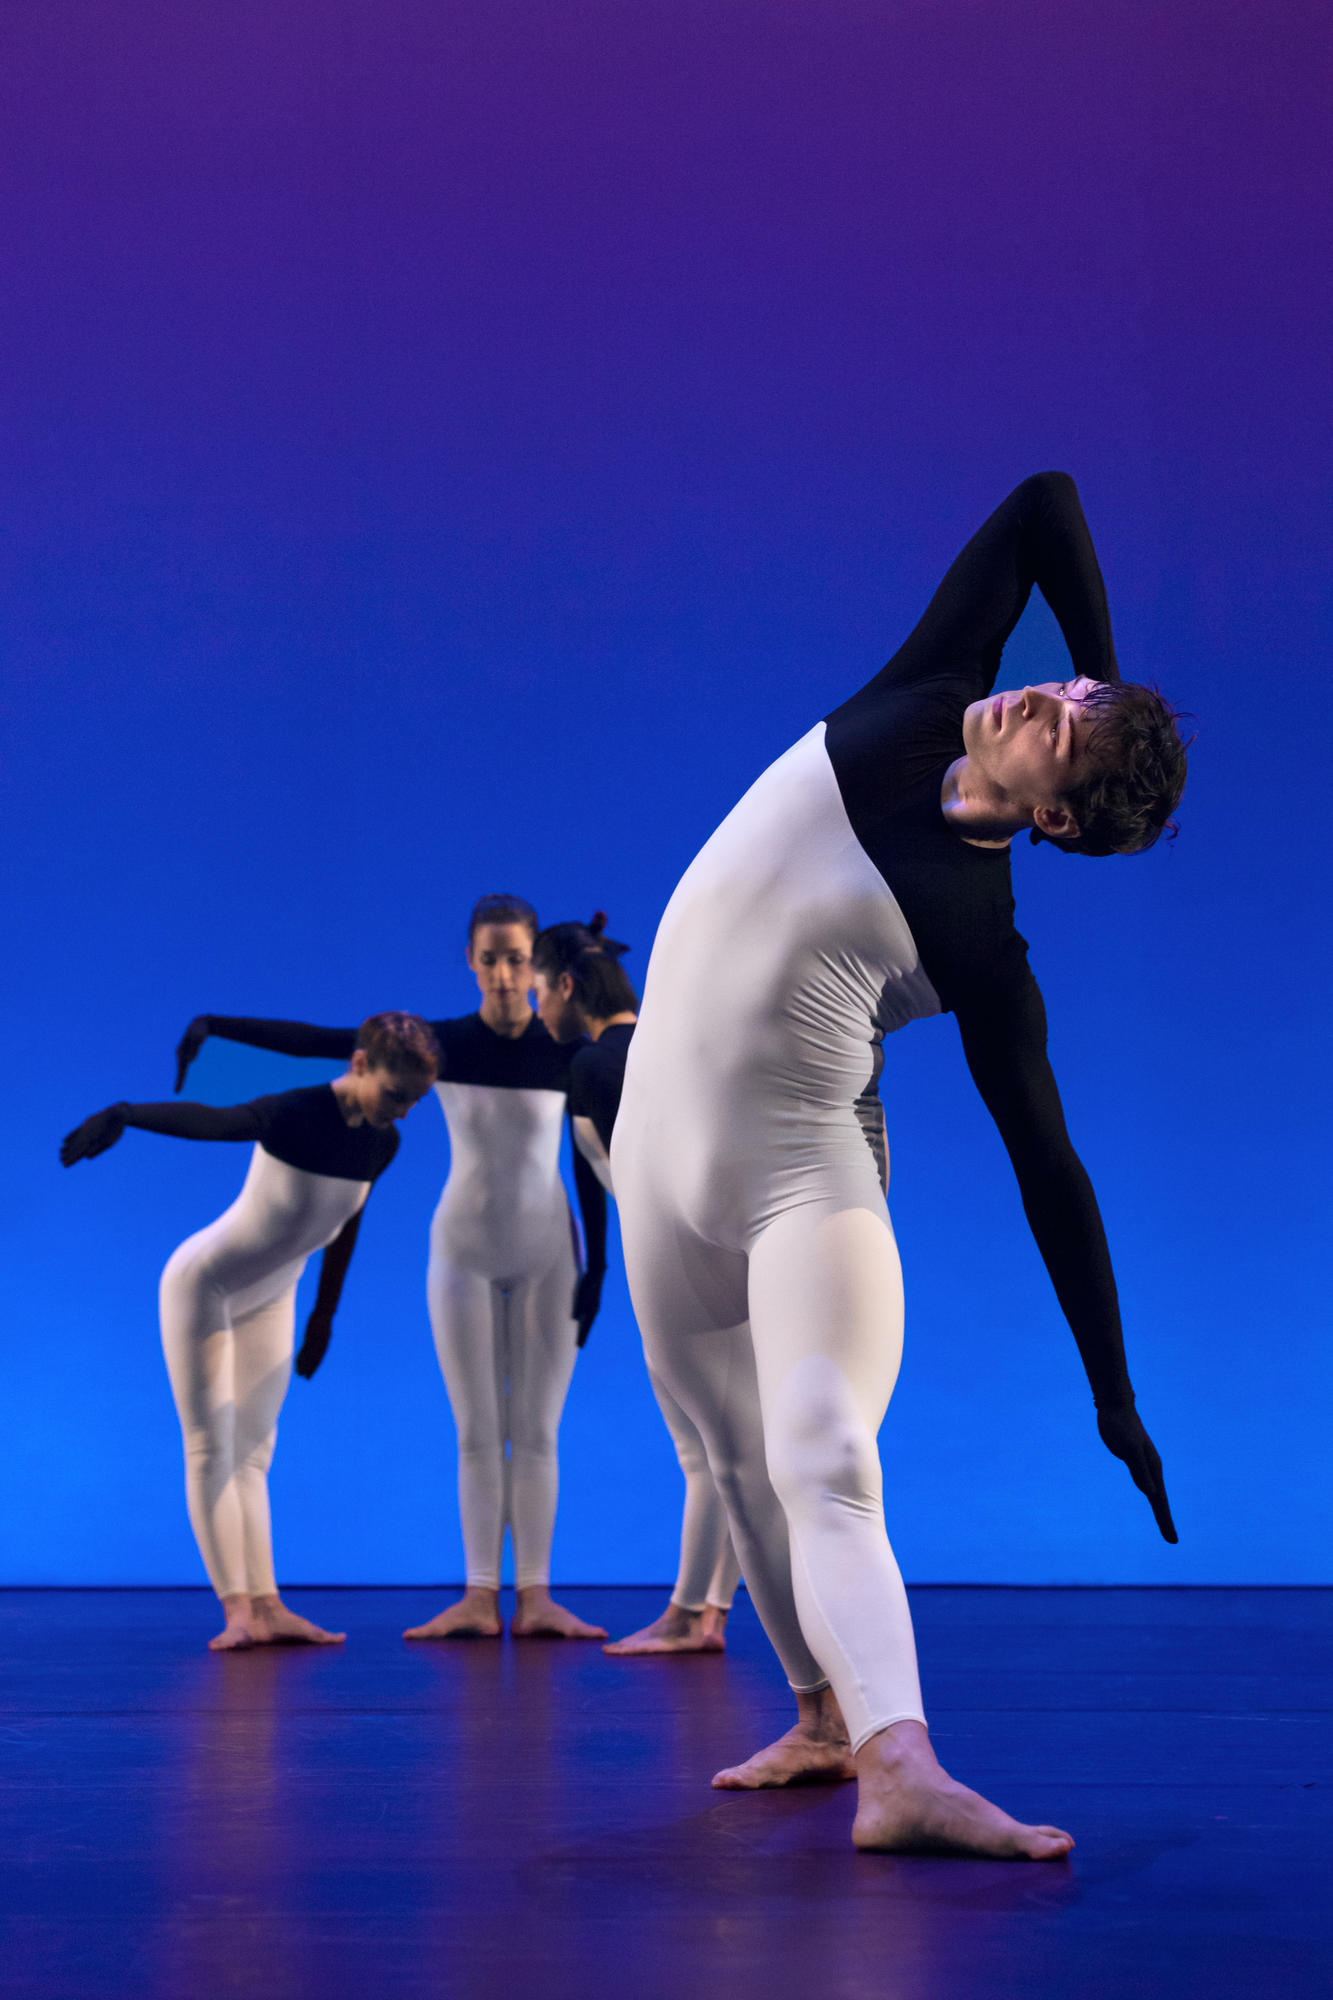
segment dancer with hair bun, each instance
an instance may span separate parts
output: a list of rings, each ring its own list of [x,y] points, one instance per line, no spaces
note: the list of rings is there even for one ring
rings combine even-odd
[[[223,1107],[190,1102],[115,1104],[86,1120],[61,1143],[65,1166],[103,1154],[131,1127],[181,1138],[252,1143],[254,1148],[242,1192],[222,1216],[179,1246],[163,1271],[160,1289],[161,1340],[184,1439],[188,1512],[202,1559],[224,1612],[224,1630],[208,1643],[217,1652],[270,1644],[338,1644],[345,1636],[316,1626],[283,1605],[275,1578],[267,1477],[293,1361],[295,1289],[310,1254],[324,1247],[318,1295],[296,1366],[311,1375],[325,1349],[368,1194],[398,1151],[395,1126],[428,1090],[437,1072],[439,1051],[431,1030],[416,1016],[391,1012],[370,1017],[357,1032],[348,1071],[332,1083]]]
[[[559,1167],[573,1049],[555,1044],[528,1003],[536,913],[524,898],[504,893],[481,897],[468,920],[467,960],[482,997],[477,1012],[429,1023],[442,1051],[436,1087],[450,1136],[450,1168],[431,1226],[427,1297],[435,1347],[458,1434],[458,1492],[466,1571],[464,1596],[403,1636],[415,1640],[498,1637],[501,1558],[506,1530],[512,1542],[518,1604],[511,1628],[514,1636],[604,1640],[607,1632],[580,1619],[550,1596],[550,1560],[558,1491],[557,1433],[578,1350],[595,1319],[605,1261],[606,1194],[577,1148],[574,1169],[587,1249],[586,1268],[580,1264],[578,1239]],[[195,1018],[179,1045],[177,1087],[209,1034],[297,1057],[341,1057],[349,1044],[351,1029],[209,1014]]]
[[[576,1141],[609,1193],[613,1193],[609,1154],[628,1052],[637,1016],[638,998],[619,960],[628,947],[605,936],[606,914],[598,911],[587,926],[571,921],[540,932],[533,947],[534,996],[540,1018],[555,1040],[566,1043],[587,1037],[573,1057],[569,1103]],[[700,1433],[649,1362],[648,1376],[676,1452],[686,1486],[677,1577],[665,1610],[648,1626],[604,1647],[607,1654],[624,1657],[724,1650],[726,1622],[740,1575],[728,1528],[725,1507],[712,1476]]]

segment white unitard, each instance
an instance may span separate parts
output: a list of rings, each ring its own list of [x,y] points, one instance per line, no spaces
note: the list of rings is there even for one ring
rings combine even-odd
[[[753,1599],[795,1689],[831,1682],[856,1747],[897,1720],[923,1719],[909,1611],[885,1529],[877,1435],[900,1365],[903,1318],[901,1268],[883,1197],[883,1132],[877,1089],[884,1035],[943,1008],[956,1013],[969,1065],[1012,1157],[1031,1224],[1076,1337],[1099,1409],[1133,1410],[1109,1260],[1092,1190],[1069,1141],[1045,1050],[1045,1013],[1014,923],[1008,849],[970,846],[945,822],[941,786],[962,749],[963,713],[990,692],[1005,641],[1036,580],[1058,616],[1078,672],[1103,683],[1117,679],[1104,593],[1072,481],[1042,474],[1012,494],[956,561],[920,624],[881,675],[798,742],[758,780],[696,858],[673,895],[654,946],[611,1149],[631,1291],[650,1362],[702,1433]],[[983,726],[1002,732],[1006,713],[992,701]]]
[[[457,1427],[460,1507],[468,1585],[498,1589],[504,1530],[511,1528],[517,1587],[547,1585],[558,1492],[557,1431],[578,1352],[572,1302],[578,1267],[572,1220],[558,1166],[566,1099],[563,1090],[448,1081],[436,1085],[449,1128],[452,1166],[431,1227],[428,1302],[436,1350]]]
[[[363,1205],[372,1184],[298,1168],[256,1144],[241,1194],[222,1216],[178,1246],[162,1273],[159,1296],[162,1345],[183,1436],[189,1518],[211,1583],[220,1597],[271,1594],[276,1590],[267,1479],[292,1363],[295,1290],[309,1254],[330,1243]],[[291,1100],[321,1094],[297,1092]]]
[[[651,1387],[674,1447],[685,1485],[677,1577],[670,1594],[673,1603],[697,1613],[707,1606],[730,1609],[741,1573],[729,1532],[725,1504],[714,1480],[700,1432],[645,1354]],[[570,1102],[575,1142],[608,1193],[614,1194],[608,1148],[620,1099],[625,1060],[632,1035],[630,1024],[604,1029],[602,1036],[579,1053],[573,1067]]]

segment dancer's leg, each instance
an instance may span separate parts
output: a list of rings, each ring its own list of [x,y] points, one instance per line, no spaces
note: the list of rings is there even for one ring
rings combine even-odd
[[[725,1506],[709,1468],[704,1443],[697,1427],[650,1365],[649,1378],[686,1482],[678,1573],[666,1609],[652,1623],[604,1649],[610,1654],[623,1657],[657,1656],[666,1653],[723,1651],[725,1615],[730,1606],[739,1572],[730,1538]]]
[[[587,1624],[551,1598],[549,1585],[551,1552],[559,1485],[558,1428],[577,1356],[577,1328],[570,1311],[577,1272],[572,1239],[562,1235],[558,1255],[542,1274],[513,1282],[509,1288],[508,1393],[509,1468],[517,1608],[512,1628],[515,1637],[605,1638],[605,1629]]]
[[[346,1634],[329,1632],[290,1610],[280,1599],[274,1571],[268,1477],[276,1442],[279,1415],[290,1381],[294,1340],[295,1284],[274,1301],[233,1319],[233,1350],[235,1485],[240,1503],[247,1585],[250,1596],[249,1629],[258,1644],[341,1644]]]
[[[502,1543],[506,1519],[505,1422],[506,1302],[499,1288],[482,1276],[459,1267],[433,1239],[428,1273],[427,1294],[434,1342],[457,1430],[459,1507],[466,1568],[465,1596],[423,1625],[408,1629],[405,1638],[499,1637],[498,1599]]]
[[[235,1484],[235,1400],[233,1382],[233,1337],[225,1298],[210,1276],[205,1262],[192,1239],[176,1251],[163,1272],[159,1292],[162,1347],[183,1437],[187,1505],[191,1526],[211,1584],[224,1606],[248,1607],[249,1596],[241,1502]]]
[[[750,1301],[769,1467],[790,1526],[795,1589],[803,1630],[826,1668],[852,1736],[861,1791],[853,1837],[863,1847],[961,1851],[1014,1858],[1059,1859],[1073,1844],[1058,1828],[1025,1826],[947,1777],[934,1758],[922,1713],[911,1623],[901,1578],[885,1533],[877,1435],[897,1373],[901,1353],[902,1299],[898,1255],[885,1211],[878,1206],[836,1208],[815,1204],[782,1215],[757,1238],[750,1259]]]

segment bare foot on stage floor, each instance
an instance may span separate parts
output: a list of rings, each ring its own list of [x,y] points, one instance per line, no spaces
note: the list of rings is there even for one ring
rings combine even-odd
[[[639,1657],[686,1653],[715,1653],[725,1649],[724,1632],[726,1613],[708,1605],[701,1611],[691,1611],[671,1600],[662,1614],[646,1627],[603,1647],[604,1653],[618,1657]]]
[[[248,1649],[263,1643],[251,1614],[251,1601],[248,1595],[234,1595],[222,1599],[225,1621],[224,1629],[208,1642],[209,1650],[220,1651]]]
[[[407,1630],[402,1634],[406,1640],[429,1641],[501,1637],[502,1629],[498,1608],[499,1591],[480,1587],[467,1587],[462,1598],[424,1624]]]
[[[764,1789],[803,1784],[847,1782],[856,1775],[846,1728],[831,1689],[824,1688],[813,1693],[797,1695],[798,1721],[791,1730],[738,1766],[719,1771],[712,1780],[713,1788],[740,1790]]]
[[[856,1767],[860,1785],[858,1808],[853,1828],[853,1843],[863,1850],[936,1853],[1041,1861],[1062,1860],[1074,1846],[1072,1836],[1056,1827],[1021,1824],[983,1798],[952,1780],[937,1762],[924,1724],[910,1721],[895,1724],[874,1737],[857,1753]]]
[[[590,1640],[607,1639],[606,1628],[591,1625],[554,1601],[545,1587],[521,1587],[517,1592],[517,1609],[511,1625],[511,1633],[516,1638],[541,1637]]]
[[[290,1610],[276,1594],[252,1598],[250,1621],[257,1634],[255,1643],[263,1645],[303,1645],[324,1646],[339,1645],[345,1642],[345,1633],[328,1631]]]

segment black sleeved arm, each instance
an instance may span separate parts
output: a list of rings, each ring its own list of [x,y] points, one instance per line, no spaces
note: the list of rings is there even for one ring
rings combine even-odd
[[[355,1050],[357,1027],[322,1027],[304,1022],[244,1017],[230,1017],[210,1014],[203,1017],[209,1034],[246,1045],[289,1056],[347,1060]]]
[[[180,1138],[208,1141],[258,1141],[261,1136],[261,1120],[254,1103],[222,1107],[189,1101],[171,1101],[160,1103],[122,1104],[117,1107],[126,1126]]]
[[[919,623],[883,671],[882,681],[905,685],[959,668],[978,674],[983,691],[992,686],[1003,650],[1036,584],[1058,620],[1075,673],[1101,681],[1119,681],[1105,588],[1074,480],[1064,472],[1042,472],[1025,479],[990,516],[952,563]]]
[[[1058,1090],[1047,1056],[1045,1008],[1036,980],[1026,971],[1023,985],[1010,999],[957,1013],[970,1072],[999,1130],[1016,1173],[1025,1213],[1074,1337],[1099,1411],[1121,1409],[1134,1403],[1125,1354],[1116,1287],[1102,1221],[1091,1182],[1069,1139]]]
[[[601,1290],[606,1268],[607,1207],[605,1190],[577,1144],[572,1142],[572,1151],[574,1174],[583,1226],[588,1266],[576,1282],[572,1313],[578,1324],[578,1346],[585,1344],[600,1305]]]
[[[294,1363],[296,1374],[310,1380],[322,1361],[331,1337],[333,1322],[359,1232],[364,1208],[364,1203],[323,1252],[316,1298],[306,1324],[302,1344]]]

